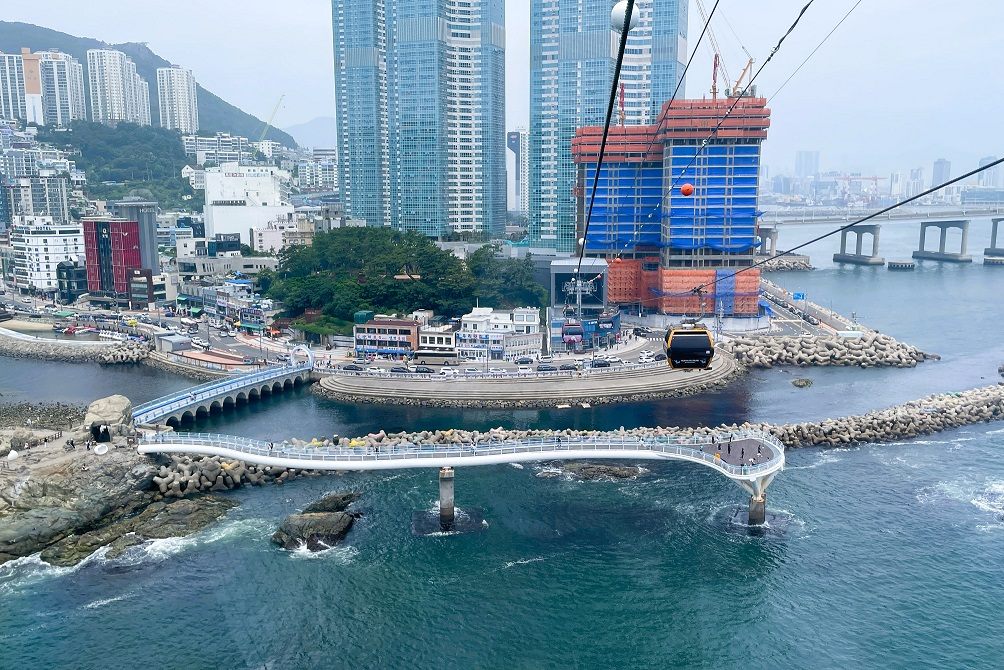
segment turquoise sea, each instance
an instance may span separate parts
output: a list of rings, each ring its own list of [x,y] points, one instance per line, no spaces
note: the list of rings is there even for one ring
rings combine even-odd
[[[436,472],[421,470],[322,477],[230,494],[241,503],[221,523],[189,538],[155,541],[112,561],[96,556],[73,569],[54,569],[29,558],[0,568],[0,668],[301,668],[352,667],[469,668],[614,667],[959,668],[998,667],[1004,650],[1004,424],[985,424],[902,443],[789,451],[788,466],[769,489],[768,509],[778,516],[761,537],[729,521],[746,497],[738,487],[697,464],[642,463],[650,472],[629,482],[579,482],[537,477],[539,468],[502,466],[460,470],[456,485],[458,506],[482,510],[489,527],[478,534],[416,538],[411,532],[412,512],[435,507]],[[794,389],[791,371],[760,371],[716,394],[635,405],[540,411],[439,410],[344,406],[301,391],[198,424],[197,429],[275,438],[436,427],[673,425],[755,420],[788,421],[861,412],[932,393],[995,383],[1004,357],[1004,268],[924,264],[911,274],[872,268],[836,268],[826,261],[837,243],[831,240],[808,250],[820,270],[772,276],[788,287],[944,358],[909,370],[816,369],[794,373],[815,380],[810,389]],[[140,402],[190,383],[148,368],[121,369],[0,359],[0,399],[85,401],[117,391]],[[279,520],[329,490],[360,489],[362,516],[343,545],[317,555],[281,552],[268,541]],[[917,242],[916,224],[888,224],[881,234],[885,258],[905,258]],[[781,248],[826,230],[815,225],[782,229]],[[969,240],[981,249],[989,235],[989,222],[975,220]]]

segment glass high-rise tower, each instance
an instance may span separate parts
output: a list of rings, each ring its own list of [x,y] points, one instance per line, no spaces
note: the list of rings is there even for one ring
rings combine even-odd
[[[506,212],[504,97],[504,0],[370,0],[350,5],[346,0],[333,0],[336,94],[339,140],[339,175],[347,217],[365,219],[368,225],[386,225],[435,237],[452,233],[499,234],[504,228]]]
[[[530,245],[570,252],[575,249],[576,168],[571,154],[571,141],[578,127],[603,124],[615,65],[619,35],[610,29],[611,0],[531,0],[530,188]],[[621,73],[624,90],[624,124],[631,125],[654,123],[663,104],[671,98],[687,56],[687,0],[636,0],[635,9],[640,19],[630,34]],[[620,112],[616,109],[612,124],[620,123]],[[683,97],[683,87],[677,97]]]

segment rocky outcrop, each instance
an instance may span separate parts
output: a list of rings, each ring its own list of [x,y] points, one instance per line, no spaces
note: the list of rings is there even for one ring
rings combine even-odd
[[[61,429],[78,425],[82,422],[85,410],[83,406],[64,403],[30,403],[22,402],[0,405],[0,428],[26,426],[29,422],[33,426],[41,428]]]
[[[329,494],[305,507],[302,513],[329,513],[345,511],[351,503],[355,502],[359,497],[359,493],[354,491],[347,492],[338,492]]]
[[[0,564],[13,559],[33,554],[54,544],[71,535],[78,535],[90,532],[135,511],[137,504],[145,504],[151,497],[147,492],[155,472],[149,460],[121,442],[99,457],[91,451],[75,451],[69,454],[54,444],[30,449],[41,459],[30,466],[21,458],[12,469],[5,470],[0,477]]]
[[[108,546],[107,558],[115,558],[127,548],[149,540],[185,536],[201,530],[224,515],[227,511],[237,505],[235,501],[211,496],[207,496],[194,500],[180,500],[169,503],[153,502],[139,512],[80,535],[70,535],[49,546],[41,552],[41,559],[55,566],[71,566],[78,563],[98,549]]]
[[[737,337],[718,344],[721,348],[729,352],[741,363],[749,367],[768,368],[776,366],[849,366],[872,367],[915,367],[918,362],[941,357],[923,352],[915,347],[900,342],[889,336],[871,331],[860,338],[846,338],[833,336],[771,337],[767,336],[749,337]]]
[[[127,436],[135,433],[132,416],[133,410],[131,402],[128,398],[122,395],[114,395],[96,400],[88,406],[83,423],[83,429],[87,431],[104,426],[108,427],[111,436]]]
[[[796,378],[791,381],[791,384],[797,388],[807,388],[813,385],[813,380],[806,378]]]
[[[614,481],[634,479],[648,471],[638,466],[626,466],[573,461],[567,462],[556,461],[545,464],[579,480],[588,481]]]
[[[285,519],[272,537],[273,542],[288,550],[292,550],[304,546],[311,551],[319,551],[330,548],[339,542],[346,536],[354,521],[354,516],[344,512],[332,513],[307,513],[290,515]]]

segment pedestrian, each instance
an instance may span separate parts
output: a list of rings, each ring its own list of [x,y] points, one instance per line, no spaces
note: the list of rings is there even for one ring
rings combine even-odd
[[[762,451],[762,445],[758,445],[757,452],[757,456],[761,455]]]
[[[740,460],[742,460],[746,457],[744,455],[745,451],[744,448],[741,449]]]
[[[88,440],[86,444],[86,448],[89,452],[91,446],[91,442],[89,441]]]

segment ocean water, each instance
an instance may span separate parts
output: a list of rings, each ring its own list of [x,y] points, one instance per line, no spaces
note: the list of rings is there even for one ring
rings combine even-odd
[[[412,513],[436,508],[436,473],[431,470],[344,474],[231,493],[240,503],[220,523],[192,537],[151,542],[113,561],[97,555],[74,569],[55,569],[29,558],[0,568],[0,668],[165,666],[249,668],[380,667],[756,667],[829,668],[996,667],[1004,651],[1004,424],[984,424],[902,443],[789,451],[787,468],[768,489],[769,528],[759,536],[730,521],[747,496],[730,481],[694,464],[647,462],[648,474],[628,482],[579,482],[537,477],[538,468],[501,466],[460,470],[455,487],[458,506],[481,509],[488,528],[469,535],[417,537],[411,533]],[[633,405],[562,410],[493,412],[349,406],[298,391],[192,427],[268,438],[435,427],[672,425],[756,420],[789,421],[867,411],[927,394],[994,383],[1004,356],[1003,268],[927,264],[903,275],[876,268],[837,268],[826,262],[833,249],[822,243],[809,251],[820,271],[774,275],[774,280],[944,358],[907,370],[814,369],[760,371],[716,394]],[[121,369],[0,359],[1,398],[82,401],[119,391],[140,402],[190,382],[143,367]],[[343,545],[319,554],[279,551],[268,540],[280,520],[327,491],[359,489],[361,517]],[[894,223],[881,232],[885,258],[905,258],[916,245],[916,225]],[[781,230],[781,248],[826,230],[806,225]],[[815,380],[808,390],[790,386],[796,375]],[[973,245],[986,246],[974,221]]]

